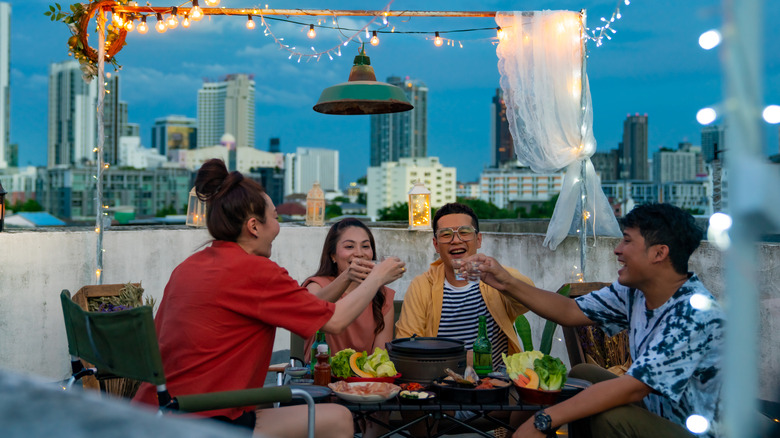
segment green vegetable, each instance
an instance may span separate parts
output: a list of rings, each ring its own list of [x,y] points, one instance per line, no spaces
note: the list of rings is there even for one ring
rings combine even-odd
[[[522,343],[523,351],[530,351],[534,350],[532,341],[530,324],[525,315],[519,315],[516,319],[514,323],[515,330],[518,336]]]
[[[538,351],[526,351],[524,352],[518,353],[508,356],[504,353],[502,353],[502,357],[507,369],[510,379],[515,380],[519,374],[523,374],[526,368],[534,369],[534,361],[543,358],[544,355]]]
[[[394,364],[390,361],[386,361],[379,365],[376,370],[377,377],[392,377],[398,374],[397,370],[395,368]]]
[[[558,390],[562,387],[566,380],[567,375],[567,371],[565,366],[559,358],[556,358],[549,355],[545,355],[540,359],[535,359],[533,369],[538,374],[539,378],[540,389],[552,391]]]
[[[355,350],[349,348],[340,351],[334,355],[331,359],[331,364],[332,374],[338,377],[345,378],[350,377],[352,374],[351,368],[349,362],[351,355],[355,353]]]
[[[550,354],[552,346],[552,342],[553,336],[558,324],[552,321],[548,320],[545,324],[542,336],[539,350],[548,356]],[[568,297],[570,294],[571,284],[566,284],[557,291],[557,293],[563,296]]]

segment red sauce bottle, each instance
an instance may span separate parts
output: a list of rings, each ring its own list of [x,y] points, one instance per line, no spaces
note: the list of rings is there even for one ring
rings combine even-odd
[[[317,362],[314,367],[314,385],[327,386],[331,381],[331,367],[329,363],[330,357],[328,353],[328,346],[325,344],[320,344],[317,348],[317,353],[316,358]]]

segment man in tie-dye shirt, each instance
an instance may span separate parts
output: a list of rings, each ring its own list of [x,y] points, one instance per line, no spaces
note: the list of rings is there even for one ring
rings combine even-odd
[[[722,375],[720,371],[724,336],[724,312],[695,274],[688,272],[688,260],[704,235],[690,214],[668,204],[648,204],[637,207],[622,219],[623,238],[614,251],[620,265],[617,281],[609,286],[574,300],[515,281],[495,260],[480,254],[472,258],[481,261],[482,279],[502,292],[515,298],[540,316],[567,326],[596,324],[611,336],[624,329],[629,329],[630,354],[634,362],[624,376],[616,377],[591,365],[577,365],[570,375],[587,376],[596,383],[572,398],[538,412],[515,432],[514,437],[554,436],[554,430],[564,424],[588,417],[592,437],[692,437],[694,431],[702,436],[717,436]],[[635,404],[644,401],[644,407]]]

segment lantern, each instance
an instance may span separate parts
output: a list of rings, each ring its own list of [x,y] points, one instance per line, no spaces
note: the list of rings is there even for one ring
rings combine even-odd
[[[314,182],[312,188],[307,195],[306,202],[306,217],[305,224],[308,226],[324,226],[325,204],[324,193],[319,182]]]
[[[408,193],[409,197],[408,207],[409,209],[409,230],[431,230],[431,212],[430,197],[431,193],[419,179]]]
[[[189,193],[186,223],[187,226],[198,227],[202,227],[206,226],[206,203],[200,200],[197,195],[195,188],[193,187]]]
[[[4,231],[3,230],[4,225],[5,209],[5,196],[7,193],[0,182],[0,232]]]

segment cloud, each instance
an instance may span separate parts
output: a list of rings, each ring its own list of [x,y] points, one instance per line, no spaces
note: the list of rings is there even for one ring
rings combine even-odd
[[[34,73],[26,75],[20,70],[12,67],[11,72],[11,83],[16,87],[26,90],[46,90],[48,86],[48,76]]]

